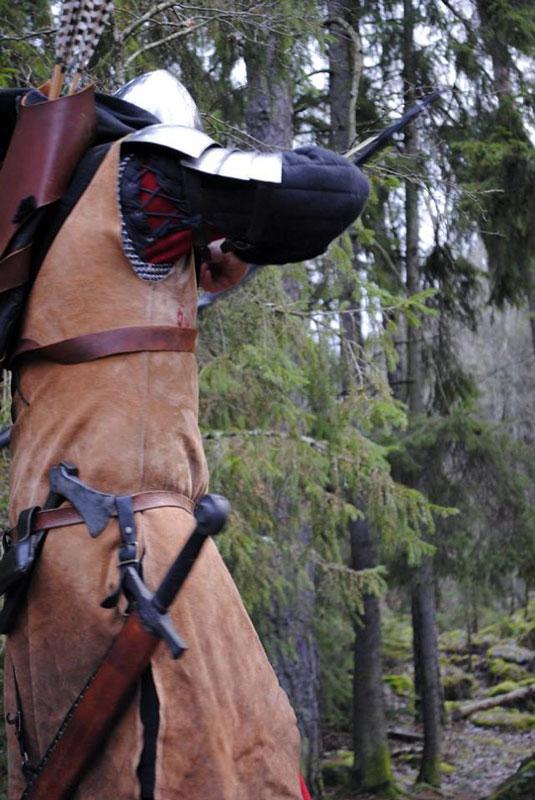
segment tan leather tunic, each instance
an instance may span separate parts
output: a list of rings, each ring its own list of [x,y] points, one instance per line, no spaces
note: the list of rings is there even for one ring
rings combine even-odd
[[[299,800],[299,744],[295,718],[269,664],[232,581],[213,543],[208,544],[171,613],[190,648],[180,661],[174,662],[161,644],[151,664],[160,704],[155,800]],[[78,465],[81,479],[99,490],[121,494],[153,489],[177,491],[195,500],[207,490],[207,470],[197,423],[197,373],[195,356],[191,353],[147,352],[113,356],[71,366],[37,360],[20,368],[20,387],[26,401],[16,396],[12,451],[10,515],[13,523],[21,509],[45,502],[48,468],[64,459]],[[6,710],[14,712],[13,665],[20,688],[32,761],[38,761],[76,695],[122,625],[120,609],[104,610],[99,603],[117,584],[117,525],[112,521],[98,540],[91,539],[84,525],[51,530],[16,629],[9,638],[6,665]],[[152,283],[138,279],[122,251],[117,193],[119,146],[114,146],[57,236],[39,273],[28,304],[23,335],[43,345],[84,334],[125,326],[195,324],[197,291],[191,258],[183,258],[164,281]],[[76,800],[140,800],[136,771],[142,747],[142,730],[136,697],[76,794]],[[180,509],[162,508],[136,514],[145,581],[153,589],[194,525],[190,514]],[[24,786],[13,728],[8,726],[10,800],[18,800]]]

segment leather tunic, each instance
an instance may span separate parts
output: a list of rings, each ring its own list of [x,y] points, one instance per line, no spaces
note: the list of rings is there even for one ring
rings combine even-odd
[[[299,800],[299,743],[294,714],[276,679],[232,581],[214,545],[209,542],[170,612],[189,649],[180,661],[172,661],[163,644],[158,647],[151,666],[161,709],[154,800]],[[194,500],[207,490],[207,470],[197,423],[197,366],[192,352],[141,352],[67,366],[40,359],[21,365],[12,439],[10,516],[13,523],[21,510],[46,500],[48,468],[64,459],[77,464],[83,481],[102,491],[120,494],[157,489],[179,492]],[[31,759],[35,763],[48,745],[65,714],[123,624],[122,608],[104,609],[99,604],[117,586],[118,529],[115,521],[94,541],[83,525],[53,530],[49,534],[16,628],[8,639],[6,665],[6,711],[15,712],[13,667],[19,684]],[[120,146],[115,144],[58,234],[39,272],[28,303],[22,335],[44,345],[83,334],[127,326],[178,324],[194,328],[197,294],[192,258],[185,255],[163,281],[150,282],[139,279],[122,251],[117,189]],[[74,796],[78,800],[140,800],[136,771],[144,739],[137,695]],[[161,508],[136,514],[144,579],[154,589],[193,526],[193,517],[185,509]],[[13,728],[8,725],[9,771],[9,800],[18,800],[24,786]]]

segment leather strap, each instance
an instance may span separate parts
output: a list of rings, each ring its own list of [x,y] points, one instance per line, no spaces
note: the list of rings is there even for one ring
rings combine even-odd
[[[163,491],[146,491],[132,495],[133,509],[135,513],[157,508],[168,507],[180,508],[193,515],[195,503],[189,498],[179,493]],[[36,513],[32,521],[32,532],[70,526],[84,523],[81,516],[72,506],[68,505],[57,509],[45,510]],[[112,510],[112,517],[117,516],[117,510]]]
[[[14,354],[13,360],[17,360],[38,357],[64,364],[72,364],[86,362],[113,355],[128,353],[150,351],[163,351],[194,352],[197,333],[195,329],[172,326],[137,326],[120,328],[88,334],[45,345],[30,339],[22,339]]]
[[[4,292],[22,285],[28,281],[30,274],[31,252],[31,245],[27,245],[26,247],[16,250],[0,261],[0,292]]]

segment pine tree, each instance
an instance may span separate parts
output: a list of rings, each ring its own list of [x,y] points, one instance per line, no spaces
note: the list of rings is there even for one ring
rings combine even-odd
[[[374,790],[388,788],[393,781],[388,746],[382,685],[380,600],[375,594],[367,594],[362,598],[363,612],[355,626],[353,681],[353,734],[355,770],[362,788]],[[355,138],[355,111],[362,68],[362,49],[354,3],[333,0],[328,5],[331,41],[329,49],[330,82],[331,144],[339,153],[348,150]],[[341,315],[342,343],[343,392],[350,393],[354,383],[352,349],[363,346],[361,327],[360,297],[356,291],[356,280],[349,274],[343,283],[340,300],[345,306],[345,313]],[[378,564],[376,549],[369,523],[366,518],[366,508],[358,498],[349,496],[347,501],[354,503],[359,510],[359,518],[349,521],[349,535],[351,547],[351,568],[357,571],[376,568]],[[353,237],[353,270],[358,269],[358,241]]]

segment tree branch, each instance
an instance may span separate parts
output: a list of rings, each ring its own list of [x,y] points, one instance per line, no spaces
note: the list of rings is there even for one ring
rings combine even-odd
[[[55,34],[58,30],[54,28],[47,28],[25,34],[19,35],[18,36],[12,35],[0,35],[0,42],[17,41],[23,41],[44,36]]]
[[[318,440],[312,437],[303,435],[296,436],[283,431],[279,431],[260,429],[247,429],[249,430],[227,431],[208,431],[202,434],[203,440],[216,440],[238,438],[252,438],[257,437],[291,439],[304,443],[323,453],[327,452],[328,444],[326,441]]]
[[[152,7],[144,14],[125,27],[118,37],[118,43],[123,44],[138,28],[151,19],[160,12],[168,9],[175,5],[176,5],[176,0],[165,0]]]
[[[470,40],[474,40],[474,32],[469,20],[463,17],[461,13],[456,10],[448,0],[440,0],[443,4],[462,25],[464,26]]]
[[[133,61],[141,55],[155,48],[181,37],[188,35],[206,24],[206,20],[203,19],[199,22],[174,32],[156,41],[148,43],[140,48],[125,60],[125,68],[129,66]]]

